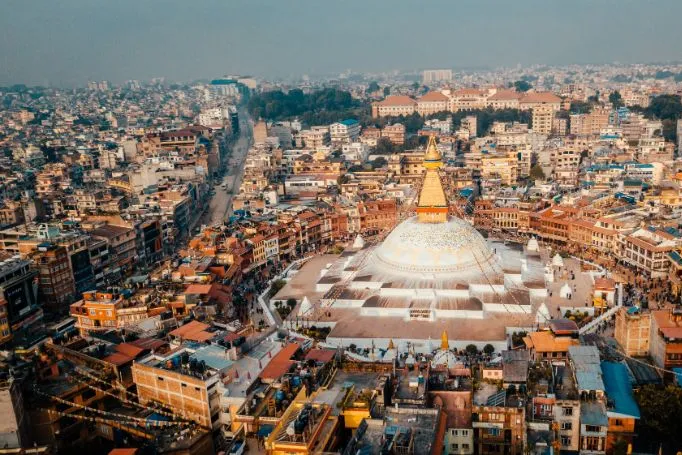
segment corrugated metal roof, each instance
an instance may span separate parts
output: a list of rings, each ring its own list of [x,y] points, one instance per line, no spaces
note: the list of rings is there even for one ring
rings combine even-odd
[[[634,397],[627,368],[623,363],[609,362],[601,362],[601,368],[608,398],[613,401],[614,407],[612,412],[625,416],[629,416],[638,419],[640,418],[640,412]]]

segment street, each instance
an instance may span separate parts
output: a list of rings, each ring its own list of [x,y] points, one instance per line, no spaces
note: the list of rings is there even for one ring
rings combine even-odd
[[[243,175],[243,169],[245,161],[252,138],[252,129],[251,120],[246,111],[240,109],[239,113],[240,125],[240,134],[238,138],[227,154],[226,159],[228,161],[226,175],[223,177],[222,184],[214,187],[215,195],[211,198],[208,209],[204,213],[201,218],[202,224],[211,226],[223,223],[231,214],[231,208],[232,198],[238,193]]]

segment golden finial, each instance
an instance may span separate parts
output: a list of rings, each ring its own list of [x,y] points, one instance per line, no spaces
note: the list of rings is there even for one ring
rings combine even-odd
[[[437,169],[442,166],[441,155],[437,147],[436,142],[435,136],[429,136],[429,140],[424,158],[424,162],[423,164],[426,169]]]
[[[442,333],[441,338],[441,349],[444,350],[449,350],[449,344],[447,332],[445,329]]]
[[[392,339],[390,339],[388,347],[388,351],[389,350],[395,349],[394,343]]]

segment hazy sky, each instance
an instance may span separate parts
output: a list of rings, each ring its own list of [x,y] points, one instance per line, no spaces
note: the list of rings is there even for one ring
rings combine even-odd
[[[627,63],[682,60],[682,30],[678,24],[682,13],[681,0],[2,0],[0,19],[0,85],[16,83],[70,85],[105,79],[115,82],[164,76],[177,81],[216,77],[226,73],[254,74],[265,77],[338,72],[348,68],[359,71],[440,67],[492,67],[524,64],[596,63],[618,61]]]

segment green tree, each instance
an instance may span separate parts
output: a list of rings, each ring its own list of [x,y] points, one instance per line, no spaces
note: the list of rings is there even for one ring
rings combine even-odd
[[[623,106],[624,104],[622,97],[619,91],[615,91],[609,94],[609,101],[613,106],[616,109]]]
[[[647,448],[650,452],[658,450],[658,441],[663,442],[664,453],[677,449],[682,446],[682,389],[671,384],[664,388],[651,385],[646,385],[635,392],[635,398],[640,409],[641,418],[638,423],[638,441],[650,444]]]
[[[476,345],[472,344],[470,344],[465,347],[466,354],[473,356],[477,354],[478,353],[478,349]]]
[[[370,163],[373,170],[374,169],[375,170],[383,167],[387,165],[387,161],[383,156],[382,158],[381,156],[376,158]]]
[[[518,80],[513,83],[514,88],[519,92],[525,92],[529,91],[532,87],[532,86],[528,81],[524,80]]]
[[[542,168],[539,164],[537,164],[532,167],[530,171],[530,175],[531,179],[536,180],[544,180],[546,177]]]
[[[383,89],[383,94],[385,97],[390,95],[391,89],[389,86],[385,86]]]
[[[579,101],[572,101],[570,105],[570,114],[590,113],[592,109],[592,103]]]
[[[645,116],[649,118],[655,118],[663,120],[667,119],[676,120],[680,118],[682,113],[682,103],[679,95],[671,95],[667,94],[657,96],[651,99],[649,106],[644,111]]]
[[[486,344],[483,349],[483,352],[487,355],[491,355],[495,350],[494,346],[491,344]]]
[[[373,93],[379,90],[380,88],[377,82],[376,81],[372,81],[368,86],[367,90],[366,88],[366,93],[369,94]]]
[[[385,155],[389,155],[395,153],[395,147],[393,143],[386,137],[382,137],[378,139],[375,151],[376,154]]]

